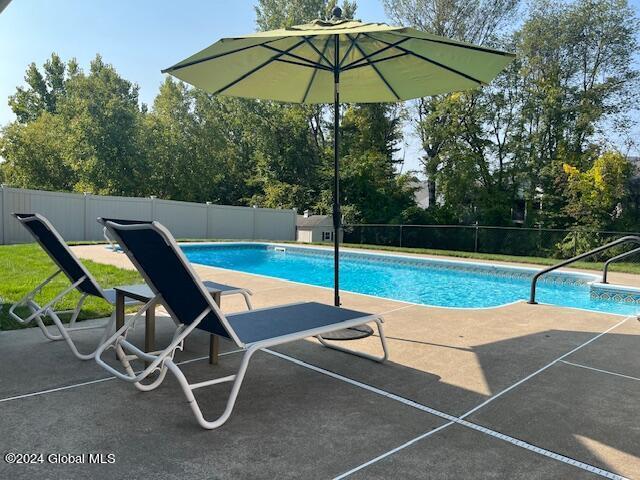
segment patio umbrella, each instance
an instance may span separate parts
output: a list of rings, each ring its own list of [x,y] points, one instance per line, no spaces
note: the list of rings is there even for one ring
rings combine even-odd
[[[255,33],[240,37],[224,38],[163,71],[212,94],[306,104],[334,104],[334,174],[333,197],[334,251],[334,304],[339,307],[339,248],[341,225],[339,185],[339,102],[366,103],[394,102],[427,96],[471,89],[487,84],[514,58],[513,54],[457,41],[409,28],[341,19],[342,11],[336,6],[331,20],[317,20],[311,23],[282,29]]]

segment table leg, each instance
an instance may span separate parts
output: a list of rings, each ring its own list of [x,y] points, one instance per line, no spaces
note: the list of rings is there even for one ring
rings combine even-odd
[[[209,356],[209,364],[216,365],[218,364],[219,352],[219,336],[212,334],[210,335]]]
[[[125,297],[120,291],[116,291],[115,313],[116,317],[116,331],[124,326],[125,314]],[[114,350],[114,355],[118,356],[116,355]]]
[[[119,330],[124,325],[125,313],[125,298],[123,294],[118,291],[116,293],[116,301],[115,305],[116,315],[116,330]]]
[[[209,364],[214,365],[218,365],[219,353],[219,338],[217,335],[211,334],[210,337],[209,360]],[[218,293],[213,293],[212,297],[219,307],[221,303],[221,292],[216,292]]]
[[[155,343],[155,304],[145,311],[145,352],[152,352],[156,350]],[[145,366],[148,366],[148,362],[145,362]]]

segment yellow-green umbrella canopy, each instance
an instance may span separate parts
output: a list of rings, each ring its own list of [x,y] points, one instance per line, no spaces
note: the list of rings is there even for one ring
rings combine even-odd
[[[355,103],[391,102],[456,91],[472,89],[490,82],[513,58],[513,54],[468,44],[408,28],[389,26],[385,24],[343,20],[327,21],[317,20],[311,23],[278,30],[255,33],[241,37],[223,39],[163,71],[211,93],[233,96],[273,100],[294,103],[332,103],[334,99],[334,72],[339,68],[340,98],[342,102]]]
[[[334,181],[333,196],[334,248],[334,304],[339,307],[339,248],[341,220],[339,196],[339,102],[356,103],[394,102],[456,91],[469,90],[488,83],[515,57],[511,54],[449,39],[408,28],[340,19],[341,10],[336,6],[333,19],[328,21],[317,20],[311,23],[278,30],[255,33],[241,37],[223,39],[163,71],[213,94],[307,104],[334,103]],[[354,338],[352,333],[335,335],[336,339]]]

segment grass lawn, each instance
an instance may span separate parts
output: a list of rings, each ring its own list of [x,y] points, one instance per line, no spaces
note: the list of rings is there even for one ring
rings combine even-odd
[[[41,249],[37,244],[16,245],[0,246],[0,271],[2,275],[0,279],[0,330],[9,330],[23,327],[9,317],[8,312],[10,306],[34,288],[46,278],[57,270],[57,267]],[[82,261],[104,289],[119,285],[143,282],[137,272],[88,261]],[[106,317],[111,314],[112,308],[107,302],[90,296],[85,303],[80,317],[81,319]],[[39,295],[36,299],[42,306],[71,283],[62,275],[58,275]],[[62,300],[58,305],[57,310],[73,308],[80,296],[75,290]]]

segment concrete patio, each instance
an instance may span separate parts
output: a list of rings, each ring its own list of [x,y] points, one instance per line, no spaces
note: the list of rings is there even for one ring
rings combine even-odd
[[[493,309],[471,310],[435,308],[347,293],[343,295],[344,306],[384,315],[391,360],[382,365],[327,349],[310,339],[255,355],[232,416],[223,427],[209,432],[199,428],[177,384],[169,373],[163,386],[151,393],[139,393],[133,386],[107,376],[93,361],[79,363],[63,343],[47,341],[37,329],[0,332],[2,380],[0,387],[0,452],[59,454],[99,453],[116,455],[114,464],[88,465],[50,464],[12,465],[0,461],[0,478],[174,478],[178,479],[287,478],[342,478],[365,479],[408,478],[640,478],[640,322],[635,318],[523,303]],[[196,267],[202,278],[252,288],[255,307],[310,300],[332,303],[331,290],[207,267]],[[212,367],[207,361],[208,336],[198,331],[177,356],[189,378],[195,381],[232,373],[241,358],[230,343],[223,341],[220,364]],[[214,386],[197,391],[205,416],[214,417],[224,408],[228,386]],[[73,247],[80,257],[131,268],[125,255],[113,253],[100,246]],[[173,324],[168,318],[158,317],[157,345],[168,342]],[[357,342],[354,347],[377,353],[380,344],[375,337]],[[223,310],[234,311],[243,308],[241,299],[223,298]],[[86,349],[92,348],[96,333],[81,333]],[[141,321],[134,336],[141,344],[145,328]]]

